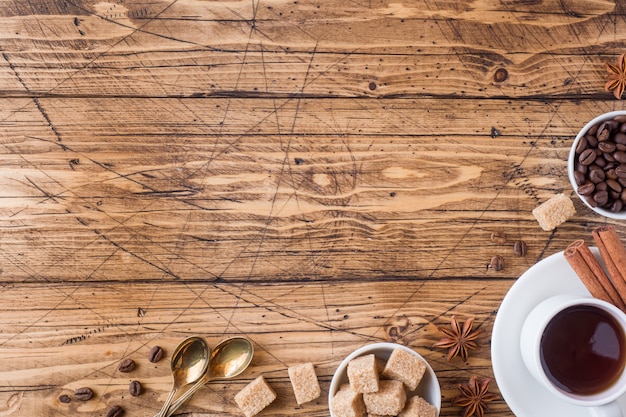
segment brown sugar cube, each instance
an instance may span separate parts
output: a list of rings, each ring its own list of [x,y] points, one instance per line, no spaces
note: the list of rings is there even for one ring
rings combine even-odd
[[[437,417],[437,408],[426,401],[422,398],[416,395],[410,398],[407,402],[405,407],[398,415],[398,417]]]
[[[335,417],[363,417],[365,414],[365,407],[363,401],[363,395],[354,391],[350,385],[351,384],[343,384],[333,398],[331,404],[331,411]]]
[[[382,373],[384,377],[400,381],[405,384],[410,391],[412,391],[416,389],[424,374],[426,369],[426,364],[420,358],[401,348],[395,348],[392,352]]]
[[[539,223],[540,227],[545,231],[550,231],[567,220],[576,213],[574,205],[570,198],[561,193],[554,196],[532,210],[532,213]]]
[[[298,365],[292,366],[288,368],[288,373],[296,399],[297,403],[300,404],[306,403],[320,397],[321,391],[314,367],[312,363],[304,363]]]
[[[276,393],[267,383],[263,376],[259,376],[242,389],[240,392],[235,395],[235,401],[246,417],[253,417],[273,402],[276,398]]]
[[[347,375],[352,389],[358,393],[376,392],[379,388],[379,374],[376,359],[374,354],[368,354],[350,360],[347,367]]]
[[[366,409],[369,414],[388,416],[396,416],[404,407],[407,399],[405,389],[402,382],[395,380],[379,380],[379,389],[377,392],[367,393],[363,393],[363,399]]]

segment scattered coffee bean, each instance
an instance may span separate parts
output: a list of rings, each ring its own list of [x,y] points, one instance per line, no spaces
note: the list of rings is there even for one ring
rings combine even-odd
[[[123,415],[124,415],[125,411],[121,406],[117,405],[110,407],[107,411],[106,417],[119,417]]]
[[[159,361],[163,358],[164,354],[164,353],[163,349],[159,346],[154,346],[150,351],[148,355],[148,358],[150,362],[155,363]]]
[[[77,400],[83,401],[87,401],[91,399],[93,396],[93,392],[90,388],[86,387],[84,387],[76,390],[74,396]]]
[[[499,255],[494,255],[491,259],[489,266],[492,269],[496,271],[501,271],[504,267],[504,261],[503,257]]]
[[[519,240],[514,243],[514,251],[515,255],[523,257],[527,254],[527,247],[526,243],[522,240]]]
[[[66,404],[71,402],[71,398],[67,395],[65,394],[61,395],[60,394],[59,398],[58,398],[61,403],[66,403]]]
[[[626,117],[617,116],[616,118],[594,125],[581,137],[575,149],[574,179],[577,186],[577,192],[590,206],[603,208],[615,212],[626,210],[626,194],[622,192],[626,185]]]
[[[496,231],[491,233],[491,237],[490,238],[493,243],[502,244],[506,242],[506,234],[500,231]]]
[[[139,381],[133,380],[129,385],[129,392],[131,396],[135,396],[135,397],[140,395],[143,393],[143,389],[142,385]]]
[[[117,369],[121,372],[128,373],[134,370],[136,366],[136,365],[133,359],[128,358],[121,361]]]

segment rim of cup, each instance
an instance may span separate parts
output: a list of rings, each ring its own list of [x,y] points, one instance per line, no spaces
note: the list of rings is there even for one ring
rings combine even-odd
[[[574,177],[575,155],[575,150],[580,138],[584,136],[589,129],[596,124],[609,120],[620,115],[626,115],[626,110],[618,110],[602,114],[589,121],[578,133],[570,149],[567,166],[569,181],[575,193],[584,204],[595,212],[603,216],[614,219],[626,220],[626,207],[620,212],[612,212],[609,210],[599,207],[593,207],[587,202],[585,198],[577,193],[578,185],[577,185]]]
[[[337,368],[331,380],[328,397],[328,404],[330,413],[330,417],[335,417],[332,411],[331,403],[334,396],[337,392],[342,384],[348,383],[347,370],[348,363],[353,359],[360,356],[373,353],[378,359],[387,360],[394,349],[400,348],[422,359],[426,366],[426,370],[421,382],[413,393],[417,394],[436,407],[438,416],[441,409],[441,393],[439,381],[434,371],[426,359],[412,348],[392,342],[380,342],[369,344],[355,350],[342,361]]]

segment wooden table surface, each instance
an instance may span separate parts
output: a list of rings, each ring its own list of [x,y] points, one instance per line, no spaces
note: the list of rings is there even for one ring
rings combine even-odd
[[[592,243],[590,230],[599,224],[615,224],[622,238],[626,235],[625,223],[598,217],[575,197],[566,175],[566,159],[575,134],[593,117],[625,106],[604,89],[606,66],[626,50],[626,7],[623,2],[571,0],[507,1],[357,1],[57,0],[1,0],[0,11],[0,416],[104,416],[108,407],[120,404],[129,416],[152,416],[160,409],[172,382],[167,358],[153,365],[146,359],[149,349],[159,344],[169,356],[178,342],[190,335],[203,335],[212,346],[230,336],[245,335],[257,348],[251,367],[238,379],[208,384],[180,412],[196,416],[241,416],[233,395],[262,374],[279,396],[260,416],[329,416],[327,401],[330,379],[343,357],[371,342],[393,341],[412,347],[429,361],[441,380],[443,417],[461,415],[452,401],[469,377],[494,378],[491,357],[492,328],[504,295],[527,269],[580,237]],[[481,348],[447,363],[446,350],[433,346],[452,317],[475,318]],[[549,233],[541,229],[530,211],[560,191],[573,198],[578,214]],[[312,361],[323,389],[320,399],[298,406],[290,385],[286,367]],[[88,402],[58,400],[80,387],[92,387],[96,396]],[[505,400],[492,402],[487,416],[514,416]],[[123,358],[133,358],[139,367],[128,375],[116,368]],[[130,380],[142,381],[146,392],[137,398],[127,394]],[[520,238],[528,244],[528,255],[515,257],[511,246]],[[501,272],[486,267],[494,254],[505,258]],[[491,242],[492,232],[506,233],[504,245]],[[489,389],[499,394],[498,380]]]

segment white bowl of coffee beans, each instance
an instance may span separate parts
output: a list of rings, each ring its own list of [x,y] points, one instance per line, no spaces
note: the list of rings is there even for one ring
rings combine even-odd
[[[626,219],[626,111],[613,111],[598,116],[585,125],[577,135],[571,148],[568,160],[568,174],[572,187],[583,202],[594,211],[606,217],[617,219]]]

